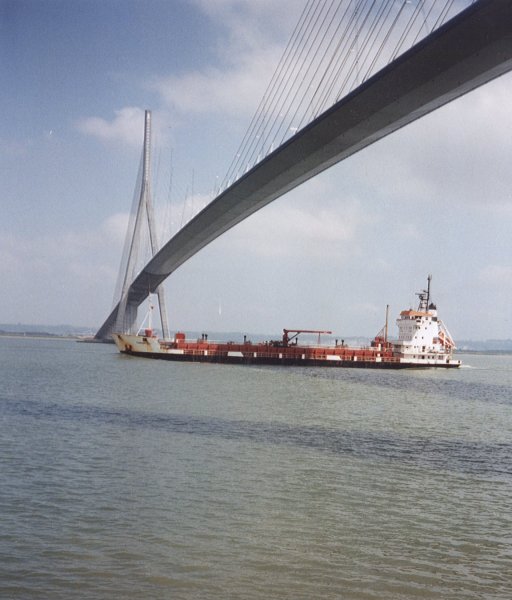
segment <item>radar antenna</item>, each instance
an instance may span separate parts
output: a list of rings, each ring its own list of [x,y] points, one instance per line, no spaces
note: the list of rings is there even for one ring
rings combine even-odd
[[[423,312],[427,312],[430,304],[430,291],[432,275],[430,273],[427,278],[427,288],[416,294],[419,298],[418,311]]]

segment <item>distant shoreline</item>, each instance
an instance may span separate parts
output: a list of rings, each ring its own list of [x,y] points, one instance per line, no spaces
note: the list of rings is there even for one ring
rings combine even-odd
[[[96,344],[113,343],[113,341],[96,340],[93,335],[77,334],[59,334],[44,332],[13,332],[0,330],[0,338],[29,339],[38,339],[64,341],[71,341],[85,343],[92,343]],[[456,354],[469,354],[500,355],[508,355],[512,354],[512,350],[506,349],[490,348],[486,349],[480,348],[461,348],[456,350]],[[475,342],[477,345],[479,342]]]
[[[95,339],[93,335],[65,334],[56,334],[41,332],[12,332],[0,331],[0,338],[31,339],[53,340],[60,341],[69,341],[85,343],[106,344],[114,343],[113,339],[108,341]]]
[[[0,331],[0,337],[11,338],[38,339],[60,340],[64,340],[75,341],[82,337],[74,334],[69,334],[63,335],[46,333],[42,332],[27,332],[23,333],[13,332]]]
[[[483,349],[457,349],[455,354],[474,354],[476,355],[481,354],[504,355],[508,355],[512,354],[512,350],[492,349],[485,350]]]

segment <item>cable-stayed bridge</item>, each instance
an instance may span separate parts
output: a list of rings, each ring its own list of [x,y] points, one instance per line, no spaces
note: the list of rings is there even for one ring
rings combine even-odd
[[[478,0],[440,26],[454,0],[442,2],[433,30],[415,44],[419,32],[412,29],[413,18],[424,27],[429,3],[419,0],[401,32],[395,28],[407,2],[331,2],[329,6],[346,6],[344,18],[336,29],[338,40],[352,40],[342,51],[339,41],[335,45],[333,55],[344,61],[348,53],[353,55],[351,66],[332,68],[329,75],[321,74],[308,101],[307,110],[297,121],[311,119],[293,135],[282,139],[280,145],[239,175],[244,160],[260,149],[252,144],[255,139],[280,139],[270,132],[280,120],[260,118],[260,126],[256,130],[251,123],[247,136],[249,142],[241,146],[230,172],[231,183],[160,249],[133,279],[125,274],[125,284],[119,301],[96,334],[97,339],[107,339],[113,330],[128,331],[134,326],[138,306],[174,271],[193,255],[223,233],[272,201],[324,170],[409,123],[512,69],[512,3],[508,0]],[[269,107],[280,112],[279,104],[290,97],[290,91],[283,93],[276,83],[260,107],[260,115],[267,115]],[[371,75],[386,40],[394,40],[388,64]],[[319,113],[325,102],[321,96],[341,80],[343,85],[339,86],[334,104]],[[357,83],[360,70],[364,71],[361,83],[345,94],[345,85],[350,78]],[[314,13],[314,0],[309,2],[309,21],[321,19],[321,13]],[[412,36],[413,43],[409,49],[399,54],[405,39]],[[297,119],[298,104],[290,101],[287,108]],[[303,46],[301,51],[309,55],[313,53],[312,47]],[[306,11],[301,26],[306,27]],[[288,63],[297,63],[296,55]],[[291,91],[292,99],[298,95]]]

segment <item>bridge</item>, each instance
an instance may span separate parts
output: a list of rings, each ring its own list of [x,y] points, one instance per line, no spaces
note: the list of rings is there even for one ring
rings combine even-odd
[[[150,294],[158,290],[161,283],[187,260],[223,233],[282,195],[328,168],[406,125],[512,69],[512,3],[508,0],[479,0],[427,36],[338,101],[255,165],[221,193],[163,246],[125,289],[121,298],[96,334],[96,339],[107,339],[115,328],[129,329],[133,324],[137,308]]]

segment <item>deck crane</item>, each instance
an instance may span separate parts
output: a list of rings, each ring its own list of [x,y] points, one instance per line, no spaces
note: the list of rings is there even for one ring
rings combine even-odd
[[[301,333],[318,334],[318,343],[320,346],[320,334],[332,334],[332,331],[322,330],[306,330],[302,329],[298,330],[288,329],[283,329],[283,334],[282,343],[285,348]],[[288,334],[293,334],[291,336]]]

